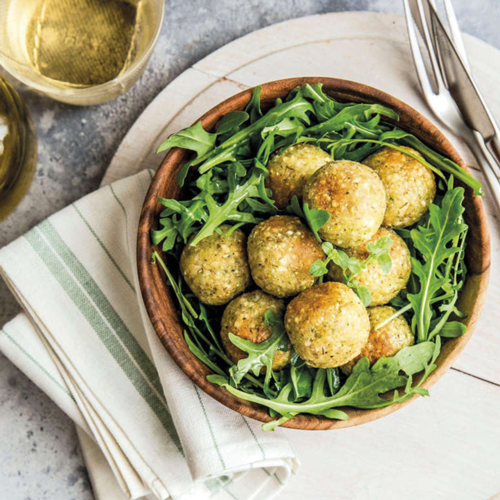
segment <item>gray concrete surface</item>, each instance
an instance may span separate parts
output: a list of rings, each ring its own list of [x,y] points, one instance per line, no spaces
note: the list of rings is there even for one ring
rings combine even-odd
[[[35,179],[28,194],[16,211],[0,224],[0,247],[6,245],[45,218],[96,188],[122,138],[146,106],[169,82],[199,59],[232,40],[257,29],[292,18],[319,13],[354,10],[402,13],[402,3],[398,0],[246,0],[166,0],[167,8],[162,34],[148,66],[140,81],[125,95],[110,103],[90,108],[79,108],[58,103],[19,86],[20,93],[31,111],[38,133],[39,160]],[[93,500],[93,496],[78,447],[75,431],[71,422],[49,399],[0,353],[0,500]],[[453,0],[462,29],[500,48],[500,2],[496,0]],[[19,308],[4,283],[0,281],[0,326],[13,317]]]

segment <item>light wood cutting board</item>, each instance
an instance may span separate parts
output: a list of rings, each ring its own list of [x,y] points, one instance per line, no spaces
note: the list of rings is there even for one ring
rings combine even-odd
[[[381,420],[355,428],[340,431],[310,432],[286,431],[304,465],[281,499],[387,500],[444,499],[491,500],[500,490],[500,268],[500,235],[498,217],[488,203],[488,193],[486,201],[492,235],[493,266],[489,294],[481,320],[468,346],[452,370],[432,389],[430,398],[421,398],[402,410]],[[405,20],[399,16],[369,13],[334,13],[288,21],[250,34],[220,49],[196,64],[178,77],[151,103],[128,133],[116,154],[103,180],[104,185],[148,167],[156,169],[161,160],[153,151],[170,134],[189,125],[218,102],[244,89],[267,81],[296,76],[329,76],[359,81],[388,92],[410,104],[437,124],[452,141],[468,163],[475,164],[469,152],[431,113],[421,97],[406,36]],[[500,52],[477,39],[465,35],[465,42],[472,64],[472,70],[493,112],[500,122]]]

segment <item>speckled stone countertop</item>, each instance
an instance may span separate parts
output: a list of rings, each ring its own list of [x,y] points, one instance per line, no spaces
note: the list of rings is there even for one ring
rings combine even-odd
[[[97,188],[110,160],[125,134],[145,107],[170,81],[195,62],[230,41],[257,29],[291,18],[320,13],[351,10],[402,13],[402,3],[398,0],[318,0],[310,1],[288,0],[166,0],[167,8],[162,34],[147,69],[137,84],[125,95],[112,102],[98,107],[80,108],[61,104],[18,86],[35,122],[38,135],[39,161],[34,181],[28,194],[14,213],[0,223],[0,248],[15,239],[46,217]],[[93,496],[72,422],[33,384],[0,353],[0,498],[11,500],[93,500]],[[500,48],[500,3],[496,0],[453,0],[461,28],[495,46]],[[13,317],[20,310],[4,283],[0,281],[0,326]]]

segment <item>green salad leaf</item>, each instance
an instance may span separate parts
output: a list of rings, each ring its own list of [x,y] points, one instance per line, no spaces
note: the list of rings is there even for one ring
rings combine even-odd
[[[249,114],[244,111],[233,111],[225,115],[221,118],[217,125],[217,135],[222,135],[235,130],[237,128],[244,123],[249,120],[250,117]]]
[[[251,99],[245,109],[245,112],[249,114],[250,118],[250,123],[254,123],[262,117],[262,113],[260,104],[261,88],[260,86],[254,88]]]
[[[330,215],[327,211],[318,209],[309,209],[308,203],[304,203],[303,208],[303,213],[306,220],[310,228],[318,241],[322,241],[318,233],[322,226],[326,224],[330,220]]]
[[[309,273],[313,276],[322,278],[328,271],[328,263],[333,262],[342,269],[344,278],[344,283],[355,291],[365,307],[368,307],[372,299],[371,294],[367,287],[360,285],[355,279],[372,261],[376,260],[383,272],[388,275],[392,268],[392,260],[390,254],[390,248],[392,244],[392,239],[388,236],[382,236],[377,241],[368,243],[366,247],[369,255],[364,261],[360,261],[354,257],[350,257],[343,251],[335,247],[329,242],[322,242],[322,248],[327,257],[325,261],[317,260],[310,266]]]
[[[306,84],[302,87],[303,95],[308,98],[315,102],[320,103],[330,102],[335,103],[332,99],[323,92],[321,83],[316,84]]]
[[[203,239],[211,235],[222,224],[227,221],[242,223],[257,223],[257,219],[250,213],[246,212],[242,212],[239,208],[243,201],[248,199],[249,197],[259,195],[256,191],[251,189],[259,184],[264,175],[265,170],[254,169],[247,180],[242,183],[236,171],[229,172],[227,177],[228,187],[228,194],[224,204],[219,204],[210,193],[205,193],[204,198],[204,202],[208,211],[208,216],[205,216],[205,223],[203,227],[196,235],[193,239],[190,244],[194,246]]]
[[[383,115],[398,121],[399,117],[393,110],[377,104],[356,104],[349,107],[344,108],[331,118],[307,129],[306,132],[312,134],[323,134],[331,132],[338,132],[342,130],[346,127],[346,122],[363,118],[368,118],[375,114]]]
[[[476,196],[482,196],[483,194],[481,187],[481,183],[456,164],[456,163],[440,154],[427,146],[415,136],[399,129],[385,133],[383,140],[399,140],[404,144],[413,148],[421,153],[427,161],[427,164],[434,165],[443,171],[448,173],[471,187],[474,191]]]
[[[290,346],[290,342],[286,333],[283,322],[283,317],[270,310],[265,313],[265,324],[272,327],[272,335],[268,339],[261,343],[255,343],[241,338],[229,332],[229,339],[238,348],[248,353],[248,356],[240,361],[230,369],[230,376],[237,385],[247,373],[251,371],[254,375],[258,376],[264,367],[267,374],[265,374],[264,391],[268,394],[268,389],[271,378],[273,361],[275,354],[279,351],[286,352]]]
[[[162,228],[158,230],[151,230],[151,238],[153,245],[159,245],[163,240],[162,250],[167,252],[173,249],[177,241],[178,236],[179,232],[175,226],[174,220],[170,218],[162,218],[159,222]]]
[[[445,179],[443,171],[449,173],[474,189],[476,195],[482,196],[481,183],[474,178],[455,163],[447,158],[432,150],[414,136],[408,133],[398,129],[393,130],[382,132],[377,139],[373,136],[369,138],[353,138],[349,137],[333,140],[327,137],[320,139],[324,147],[328,148],[334,158],[339,159],[343,158],[355,161],[361,161],[367,156],[373,152],[375,148],[360,149],[351,153],[346,153],[346,147],[360,144],[389,147],[400,151],[412,157],[429,168],[442,179]],[[425,157],[423,158],[394,143],[393,140],[400,140],[404,145],[409,146],[418,151]]]
[[[423,261],[412,257],[412,268],[420,283],[420,289],[415,293],[409,293],[407,296],[414,312],[412,327],[417,334],[419,342],[423,342],[428,338],[432,317],[431,301],[439,291],[450,284],[451,277],[442,274],[438,269],[447,259],[460,252],[460,248],[453,244],[454,240],[467,230],[467,226],[462,222],[464,191],[463,187],[457,187],[446,192],[442,201],[441,207],[431,203],[429,209],[429,226],[419,226],[411,231],[414,248],[422,255]]]
[[[200,121],[194,125],[171,136],[159,146],[157,153],[162,152],[173,147],[178,147],[187,149],[196,152],[198,157],[205,155],[208,152],[213,149],[216,141],[217,135],[206,132]]]
[[[279,136],[284,137],[288,137],[292,135],[296,136],[298,132],[302,132],[304,129],[302,121],[296,118],[284,118],[279,122],[275,125],[266,127],[262,130],[262,136],[265,137],[271,132]]]
[[[211,326],[207,308],[200,301],[199,304],[200,313],[196,312],[195,308],[186,295],[183,290],[183,281],[180,275],[176,278],[171,272],[157,251],[155,250],[152,255],[152,264],[154,265],[158,263],[165,273],[168,283],[176,297],[180,307],[182,319],[191,335],[189,335],[185,330],[184,334],[187,344],[193,354],[210,367],[217,373],[225,373],[220,367],[218,362],[214,361],[214,357],[224,365],[226,372],[234,364],[228,357],[222,349],[220,342]],[[254,386],[263,389],[265,385],[254,377],[247,373],[244,377]],[[203,330],[207,330],[211,337],[211,340],[206,336]],[[215,362],[219,369],[215,369],[211,366]]]
[[[354,368],[351,374],[338,392],[332,395],[327,392],[325,382],[327,378],[326,370],[322,369],[317,370],[312,389],[311,397],[302,403],[289,402],[289,397],[293,390],[291,382],[282,388],[277,398],[269,399],[253,394],[249,394],[231,386],[225,378],[220,376],[209,376],[208,380],[223,386],[232,394],[246,400],[266,406],[281,415],[289,418],[299,413],[306,413],[325,416],[329,418],[346,419],[347,415],[340,410],[334,410],[339,407],[350,407],[364,409],[370,409],[381,408],[399,402],[403,402],[417,394],[422,395],[429,395],[421,386],[436,367],[435,362],[439,354],[441,345],[438,337],[436,342],[425,342],[409,347],[404,348],[391,358],[381,357],[370,369],[370,364],[367,358],[360,359]],[[404,394],[400,394],[396,391],[391,398],[381,396],[388,392],[405,386]],[[413,375],[421,371],[425,372],[417,384],[413,385]]]
[[[312,385],[315,375],[315,370],[311,368],[294,352],[291,362],[290,375],[290,381],[292,385],[293,393],[293,400],[296,401],[305,398],[310,398],[312,390]]]

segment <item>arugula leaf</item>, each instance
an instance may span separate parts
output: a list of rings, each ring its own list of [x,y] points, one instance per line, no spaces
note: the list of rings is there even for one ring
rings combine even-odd
[[[276,130],[272,129],[266,136],[264,140],[260,146],[257,152],[255,159],[256,164],[262,169],[265,169],[264,165],[267,164],[270,155],[273,149]]]
[[[466,332],[466,327],[463,323],[456,321],[452,321],[444,324],[440,331],[439,336],[446,338],[456,338],[462,335]]]
[[[210,359],[208,355],[195,343],[193,341],[186,331],[184,331],[184,337],[189,348],[198,358],[216,373],[222,376],[225,375],[224,371],[215,363]]]
[[[314,112],[311,104],[303,97],[301,93],[297,93],[297,95],[290,101],[282,103],[277,105],[260,118],[255,121],[248,127],[238,132],[219,146],[223,150],[229,147],[247,140],[251,135],[256,133],[260,134],[263,129],[274,125],[285,117],[292,118],[296,118],[309,125],[310,121],[308,114]],[[199,161],[208,159],[202,157]]]
[[[388,147],[399,151],[413,158],[426,166],[442,179],[445,179],[444,175],[441,170],[414,153],[400,146],[394,144],[385,140],[377,139],[379,140],[360,138],[343,138],[336,141],[330,141],[329,148],[331,151],[332,156],[338,159],[344,156],[343,151],[349,146],[364,143]],[[466,178],[468,174],[463,172],[462,178]],[[385,137],[385,133],[380,136],[380,138]],[[455,167],[459,168],[458,165]]]
[[[327,138],[320,139],[321,142],[327,143],[327,147],[331,150],[333,156],[338,159],[342,157],[356,161],[360,161],[373,152],[368,149],[359,155],[361,148],[352,152],[341,155],[338,153],[339,149],[358,144],[369,144],[390,147],[405,153],[429,168],[442,179],[445,179],[442,171],[446,172],[457,178],[474,189],[476,195],[483,195],[481,188],[481,183],[451,160],[443,156],[429,148],[413,135],[399,129],[395,128],[393,130],[382,132],[378,139],[358,138],[331,140]],[[405,145],[409,146],[423,154],[424,159],[393,143],[394,140],[399,140]]]
[[[310,228],[318,241],[322,241],[318,234],[319,229],[328,222],[330,218],[330,214],[324,210],[314,209],[310,209],[308,203],[304,203],[303,208],[303,212],[306,220]]]
[[[204,200],[195,200],[191,202],[180,202],[176,200],[159,198],[160,203],[167,207],[161,214],[160,223],[163,229],[151,231],[151,238],[154,245],[157,245],[164,240],[162,251],[169,251],[174,247],[176,242],[180,238],[186,243],[191,234],[196,231],[195,224],[207,218],[206,208],[206,204]]]
[[[445,278],[452,278],[441,288],[445,292],[442,296],[431,299],[430,303],[438,302],[437,307],[438,312],[435,319],[431,320],[430,333],[427,335],[429,340],[438,334],[447,338],[459,336],[466,332],[466,327],[462,323],[454,322],[448,323],[449,319],[452,314],[459,318],[464,318],[466,315],[460,312],[455,305],[458,299],[458,292],[463,288],[466,271],[464,260],[464,251],[467,229],[452,241],[452,245],[459,249],[457,253],[448,259],[444,273]]]
[[[214,230],[227,221],[250,223],[257,223],[256,219],[252,214],[239,211],[240,204],[250,196],[252,192],[250,187],[258,185],[264,173],[256,168],[245,183],[239,184],[238,176],[236,172],[231,172],[228,176],[229,191],[226,200],[222,205],[218,204],[210,193],[205,193],[204,198],[208,211],[208,216],[203,227],[193,239],[190,244],[194,246],[203,239],[212,235]]]
[[[330,391],[330,395],[334,396],[339,391],[341,383],[341,381],[339,373],[339,368],[335,367],[336,368],[330,368],[326,369],[328,386]]]
[[[238,348],[248,353],[247,357],[241,360],[234,366],[230,370],[230,375],[237,385],[247,373],[251,370],[257,377],[264,366],[266,370],[264,388],[265,393],[268,394],[268,389],[271,376],[274,357],[277,351],[286,352],[290,346],[290,342],[286,333],[283,322],[283,317],[274,313],[271,309],[265,312],[265,324],[271,326],[272,334],[268,339],[260,343],[254,343],[248,340],[243,339],[229,332],[229,339]]]
[[[388,140],[386,139],[398,140],[418,151],[430,162],[437,166],[444,171],[450,174],[460,180],[474,189],[475,195],[481,196],[484,194],[481,189],[481,183],[474,178],[454,162],[428,147],[420,140],[411,134],[399,129],[395,129],[395,130],[388,132],[381,136],[381,140]]]
[[[228,185],[227,180],[220,177],[214,175],[214,170],[209,171],[205,174],[199,176],[195,182],[196,187],[200,190],[212,194],[220,194],[228,192]]]
[[[238,127],[244,123],[250,118],[248,113],[244,111],[233,111],[223,116],[218,123],[216,132],[218,136],[229,132]]]
[[[304,97],[300,91],[299,91],[293,99],[276,106],[266,114],[272,116],[273,114],[276,118],[276,122],[285,117],[292,118],[296,118],[306,124],[310,123],[309,114],[315,113],[312,106]]]
[[[303,95],[313,100],[313,106],[315,111],[316,117],[320,123],[324,122],[337,115],[339,109],[336,109],[336,105],[335,101],[325,94],[322,90],[322,84],[306,84],[303,88]]]
[[[322,89],[323,85],[321,82],[316,84],[305,84],[302,88],[303,95],[308,98],[312,100],[321,104],[326,103],[324,102],[332,101],[332,99],[324,93]]]
[[[202,156],[213,149],[216,141],[217,135],[206,132],[201,123],[201,120],[194,125],[177,133],[172,135],[158,147],[157,152],[158,153],[162,152],[172,147],[178,147],[188,149],[196,152],[198,157]]]
[[[175,245],[179,233],[177,229],[174,224],[173,220],[169,218],[162,218],[159,222],[163,229],[157,230],[151,230],[151,239],[154,246],[155,246],[164,241],[162,248],[162,250],[166,252],[171,250]]]
[[[204,173],[219,165],[229,162],[233,163],[237,161],[237,151],[240,146],[239,144],[231,144],[224,148],[224,142],[223,145],[219,146],[212,151],[208,157],[202,157],[192,161],[193,165],[201,164],[198,170],[200,174]],[[178,183],[179,181],[179,175],[178,177]]]
[[[289,412],[283,414],[281,418],[271,421],[262,425],[262,431],[274,431],[278,426],[291,419],[298,413],[296,412]],[[281,390],[278,395],[274,400],[277,402],[281,402],[285,404],[290,400],[292,389],[291,384],[286,384]],[[270,409],[271,416],[276,416],[281,414],[276,412],[272,409]]]
[[[335,132],[345,129],[346,123],[352,120],[356,120],[368,115],[375,114],[386,116],[394,120],[398,120],[399,118],[397,114],[392,109],[376,104],[355,104],[343,109],[334,116],[329,119],[307,129],[305,130],[309,134],[322,134],[334,131]]]
[[[359,133],[363,137],[370,139],[378,139],[380,135],[380,130],[376,130],[375,128],[378,124],[380,120],[380,115],[377,114],[374,119],[370,122],[366,122],[362,124],[356,120],[352,120],[352,121],[348,123],[356,133]]]
[[[180,216],[179,218],[173,217],[171,218],[172,224],[177,230],[182,239],[186,243],[191,234],[196,231],[195,224],[199,222],[207,219],[206,204],[205,200],[195,200],[190,203],[180,202],[176,200],[159,198],[160,203],[161,203],[172,211]]]
[[[244,111],[249,114],[250,118],[250,123],[252,124],[258,120],[262,115],[260,104],[261,87],[259,86],[253,89],[252,97],[249,102]]]
[[[321,82],[317,84],[305,84],[302,88],[303,95],[313,101],[313,105],[318,122],[320,123],[324,122],[337,115],[342,110],[356,106],[354,103],[341,103],[324,93],[322,89],[323,85]],[[365,117],[365,112],[361,114]]]
[[[332,396],[325,395],[325,388],[326,370],[318,369],[314,382],[311,396],[306,402],[296,403],[288,401],[292,388],[292,383],[286,385],[276,399],[267,399],[254,394],[248,394],[231,386],[221,378],[210,378],[212,382],[219,383],[232,394],[246,400],[267,406],[279,414],[289,417],[299,413],[306,413],[325,416],[329,418],[346,419],[347,414],[333,408],[346,406],[364,409],[370,409],[379,408],[391,405],[396,399],[399,403],[417,394],[426,394],[426,391],[421,390],[421,386],[436,367],[434,363],[440,348],[440,343],[424,342],[413,346],[404,348],[391,358],[382,357],[370,368],[368,358],[361,358],[340,390]],[[407,382],[412,381],[412,376],[424,369],[424,375],[417,386],[413,387]],[[397,393],[391,399],[380,395],[401,387],[405,387],[405,392],[402,396]]]
[[[299,357],[294,350],[292,357],[290,371],[290,379],[293,391],[293,402],[303,398],[308,398],[311,396],[312,386],[315,370],[311,368]]]
[[[294,214],[303,219],[305,219],[305,215],[298,198],[296,194],[291,199],[290,204],[286,209],[287,213]]]
[[[295,143],[300,134],[304,129],[302,122],[296,118],[287,118],[289,117],[283,119],[278,123],[272,126],[265,127],[261,133],[262,137],[266,137],[271,132],[282,137],[287,137],[291,135],[295,136]]]
[[[432,203],[429,208],[429,228],[421,226],[411,231],[411,237],[415,248],[423,258],[423,262],[413,257],[412,262],[412,268],[420,283],[420,290],[416,293],[408,294],[408,299],[411,304],[415,314],[412,320],[412,329],[416,331],[419,342],[425,341],[428,337],[429,330],[432,317],[431,301],[435,294],[449,282],[451,278],[438,274],[438,268],[447,259],[461,250],[452,244],[453,240],[467,229],[466,225],[461,222],[461,218],[464,208],[462,204],[464,197],[464,190],[461,186],[446,192],[440,207]]]
[[[265,128],[274,125],[285,117],[296,118],[307,124],[311,123],[308,114],[314,112],[311,105],[299,91],[292,100],[277,105],[263,116],[255,120],[247,127],[237,132],[214,149],[213,147],[206,149],[205,153],[198,153],[195,159],[185,164],[179,171],[177,177],[177,181],[180,186],[183,185],[189,168],[193,165],[199,165],[199,172],[202,174],[220,164],[236,160],[237,151],[243,147],[255,134],[259,134]],[[176,142],[180,143],[188,129],[192,134],[192,127],[171,136],[167,141]],[[246,111],[250,116],[252,122],[252,115],[255,118],[259,115],[253,106],[250,110],[248,106]],[[217,137],[217,134],[210,134],[210,136]],[[253,100],[257,90],[256,88],[252,100]]]
[[[366,246],[369,255],[365,260],[360,262],[355,257],[350,257],[343,251],[334,247],[330,242],[323,242],[322,248],[327,257],[326,261],[319,260],[315,261],[310,267],[309,274],[316,277],[321,277],[328,273],[328,263],[333,262],[342,269],[344,278],[344,283],[355,291],[365,307],[368,307],[371,302],[372,297],[368,288],[358,283],[355,278],[375,259],[385,274],[389,273],[392,268],[392,260],[389,252],[392,244],[392,239],[388,236],[384,236],[373,242],[369,242]]]
[[[357,282],[353,282],[355,291],[364,306],[367,307],[369,306],[372,300],[372,298],[371,293],[367,287],[362,285],[360,286]]]

